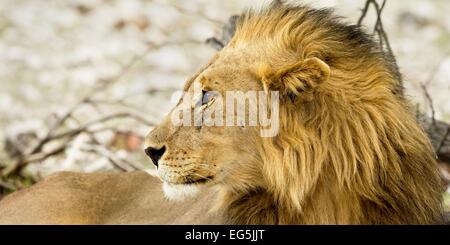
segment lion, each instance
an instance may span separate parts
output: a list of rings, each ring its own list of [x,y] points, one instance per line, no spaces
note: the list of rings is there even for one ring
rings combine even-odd
[[[443,209],[441,205],[441,187],[435,154],[428,138],[416,120],[413,108],[403,94],[402,79],[393,57],[383,52],[373,39],[357,26],[346,24],[330,10],[282,4],[273,4],[263,9],[247,11],[238,19],[235,36],[207,65],[185,83],[183,96],[172,112],[145,138],[146,152],[157,167],[158,179],[142,172],[117,174],[107,173],[88,174],[62,173],[43,181],[35,186],[7,197],[0,204],[0,223],[128,223],[313,224],[437,224],[443,222]],[[259,133],[263,125],[246,125],[234,126],[176,125],[173,120],[173,112],[192,103],[191,112],[205,111],[217,103],[218,95],[227,91],[277,91],[279,102],[279,126],[276,136],[262,137]],[[194,85],[201,87],[201,96],[191,98],[186,95],[194,90]]]

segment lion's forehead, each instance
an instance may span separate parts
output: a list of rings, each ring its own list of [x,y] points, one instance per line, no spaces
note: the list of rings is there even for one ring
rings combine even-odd
[[[202,72],[194,81],[189,88],[190,91],[194,90],[195,86],[201,85],[202,89],[208,90],[221,91],[238,91],[259,90],[263,89],[257,78],[252,71],[251,66],[247,64],[232,63],[228,63],[220,61],[216,64],[214,64]]]

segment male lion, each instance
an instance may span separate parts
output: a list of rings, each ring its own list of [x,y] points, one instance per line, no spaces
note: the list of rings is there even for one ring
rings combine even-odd
[[[306,7],[275,4],[260,11],[249,11],[240,17],[235,35],[229,44],[214,57],[210,63],[185,84],[185,92],[194,91],[194,84],[200,84],[204,97],[196,101],[184,95],[174,112],[187,103],[200,104],[189,109],[193,111],[206,110],[216,102],[214,96],[205,92],[214,90],[223,95],[227,91],[279,91],[279,133],[271,138],[260,137],[261,126],[244,126],[237,127],[196,125],[192,126],[175,125],[171,114],[148,135],[146,152],[158,167],[158,174],[164,183],[142,172],[119,174],[77,174],[65,173],[52,177],[33,187],[5,198],[0,205],[0,223],[208,223],[213,222],[231,224],[434,224],[442,222],[441,189],[435,156],[429,141],[416,121],[412,108],[402,94],[401,78],[391,57],[383,53],[375,42],[357,27],[344,24],[328,10],[316,10]],[[183,203],[163,198],[161,187],[169,199],[184,199]]]

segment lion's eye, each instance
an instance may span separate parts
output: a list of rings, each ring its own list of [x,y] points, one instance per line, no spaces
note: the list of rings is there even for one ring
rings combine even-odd
[[[212,103],[217,95],[215,92],[209,91],[202,91],[202,106],[205,105],[209,105],[207,104]]]

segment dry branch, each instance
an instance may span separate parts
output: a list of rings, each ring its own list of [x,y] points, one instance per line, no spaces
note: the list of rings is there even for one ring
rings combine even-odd
[[[132,164],[124,159],[118,157],[112,152],[105,147],[104,146],[96,145],[91,145],[89,146],[84,146],[81,150],[83,151],[97,154],[109,160],[113,165],[115,167],[122,171],[132,171],[137,170],[139,169]]]
[[[44,137],[40,138],[37,142],[26,151],[20,155],[15,163],[1,170],[0,176],[14,176],[23,177],[21,174],[23,168],[30,163],[43,161],[50,157],[63,153],[70,145],[71,140],[82,133],[87,133],[92,135],[90,128],[97,125],[116,119],[132,119],[149,126],[153,126],[155,123],[133,112],[120,112],[109,115],[105,115],[84,123],[80,123],[74,116],[76,112],[87,106],[97,107],[96,96],[103,92],[121,79],[124,75],[128,73],[133,66],[140,61],[152,50],[161,46],[149,43],[147,51],[142,54],[135,56],[130,62],[123,66],[120,72],[116,75],[110,78],[101,80],[84,96],[73,105],[54,122],[48,129]],[[80,124],[77,128],[69,129],[59,133],[55,133],[61,131],[66,122],[72,118]],[[62,139],[64,140],[50,151],[44,151],[45,146],[52,142],[56,142]],[[136,168],[131,168],[117,167],[121,164],[116,164],[115,158],[110,156],[112,153],[107,157],[115,166],[122,170],[132,170]],[[94,152],[101,156],[106,157],[105,151],[98,150]],[[117,103],[121,103],[119,100]]]

